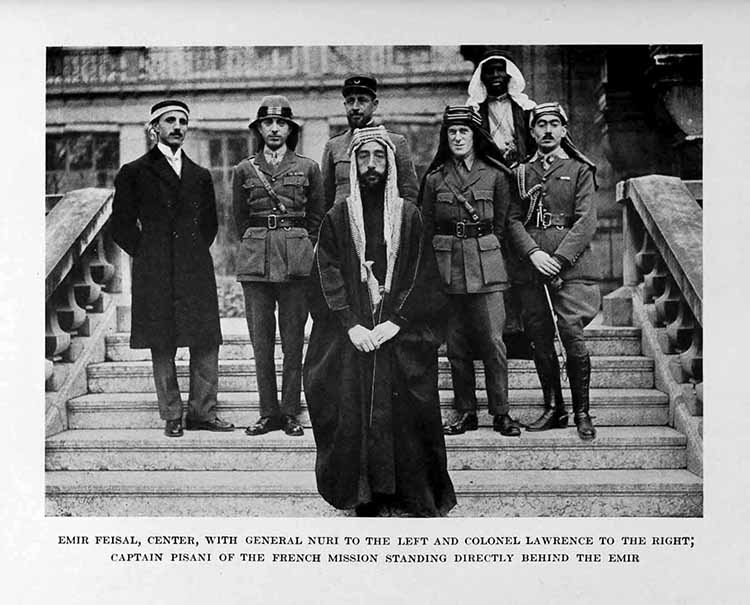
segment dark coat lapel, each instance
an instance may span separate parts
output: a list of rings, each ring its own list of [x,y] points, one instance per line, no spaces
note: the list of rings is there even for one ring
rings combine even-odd
[[[195,195],[199,190],[199,176],[200,172],[199,168],[183,151],[182,158],[181,176],[179,185],[180,189],[180,199],[184,198],[186,194],[191,195]]]
[[[178,187],[180,180],[163,154],[156,145],[155,145],[148,154],[148,164],[150,168],[157,176],[168,184],[173,187]],[[183,167],[184,165],[184,153],[183,151]]]

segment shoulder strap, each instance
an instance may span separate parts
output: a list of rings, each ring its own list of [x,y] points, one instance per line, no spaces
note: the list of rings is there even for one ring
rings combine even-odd
[[[249,162],[263,186],[266,190],[274,204],[275,210],[282,213],[286,213],[287,209],[277,194],[273,189],[268,181],[256,164],[253,157]]]
[[[526,192],[526,164],[520,164],[515,172],[519,193],[522,199],[528,202],[527,212],[523,222],[524,226],[528,224],[540,199],[542,185],[539,183]]]

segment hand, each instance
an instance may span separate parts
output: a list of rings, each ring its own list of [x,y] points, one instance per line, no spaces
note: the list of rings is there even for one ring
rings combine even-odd
[[[395,336],[400,330],[400,326],[389,320],[377,325],[372,331],[374,337],[377,344],[378,348],[383,344]]]
[[[530,255],[530,259],[535,268],[542,274],[549,277],[552,277],[558,274],[562,268],[558,260],[541,250],[536,250]]]
[[[364,326],[357,324],[348,330],[348,335],[354,347],[361,352],[371,352],[375,350],[379,347],[374,336],[373,331],[368,330]]]

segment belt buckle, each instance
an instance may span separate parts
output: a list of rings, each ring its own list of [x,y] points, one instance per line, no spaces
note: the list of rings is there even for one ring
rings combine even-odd
[[[542,213],[542,217],[541,224],[542,229],[546,229],[552,226],[552,214],[546,211]]]
[[[464,221],[460,221],[455,224],[456,230],[456,237],[461,238],[465,238],[466,236],[466,224]]]
[[[273,230],[277,229],[278,224],[277,223],[277,216],[273,214],[267,216],[267,227],[269,230]]]

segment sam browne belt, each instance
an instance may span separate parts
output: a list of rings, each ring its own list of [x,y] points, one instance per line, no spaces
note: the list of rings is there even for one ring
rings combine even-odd
[[[295,227],[306,227],[306,222],[305,217],[295,216],[282,216],[274,214],[272,214],[265,216],[251,216],[249,219],[249,227],[265,227],[270,230],[281,228],[289,229]]]
[[[526,226],[529,228],[546,229],[552,227],[554,227],[559,230],[572,227],[574,223],[574,218],[563,213],[552,213],[544,211],[539,213],[535,222]]]
[[[473,222],[459,221],[455,222],[449,221],[435,223],[435,234],[442,235],[451,235],[462,239],[469,238],[476,238],[493,233],[493,227],[492,220],[484,220],[477,222]]]

